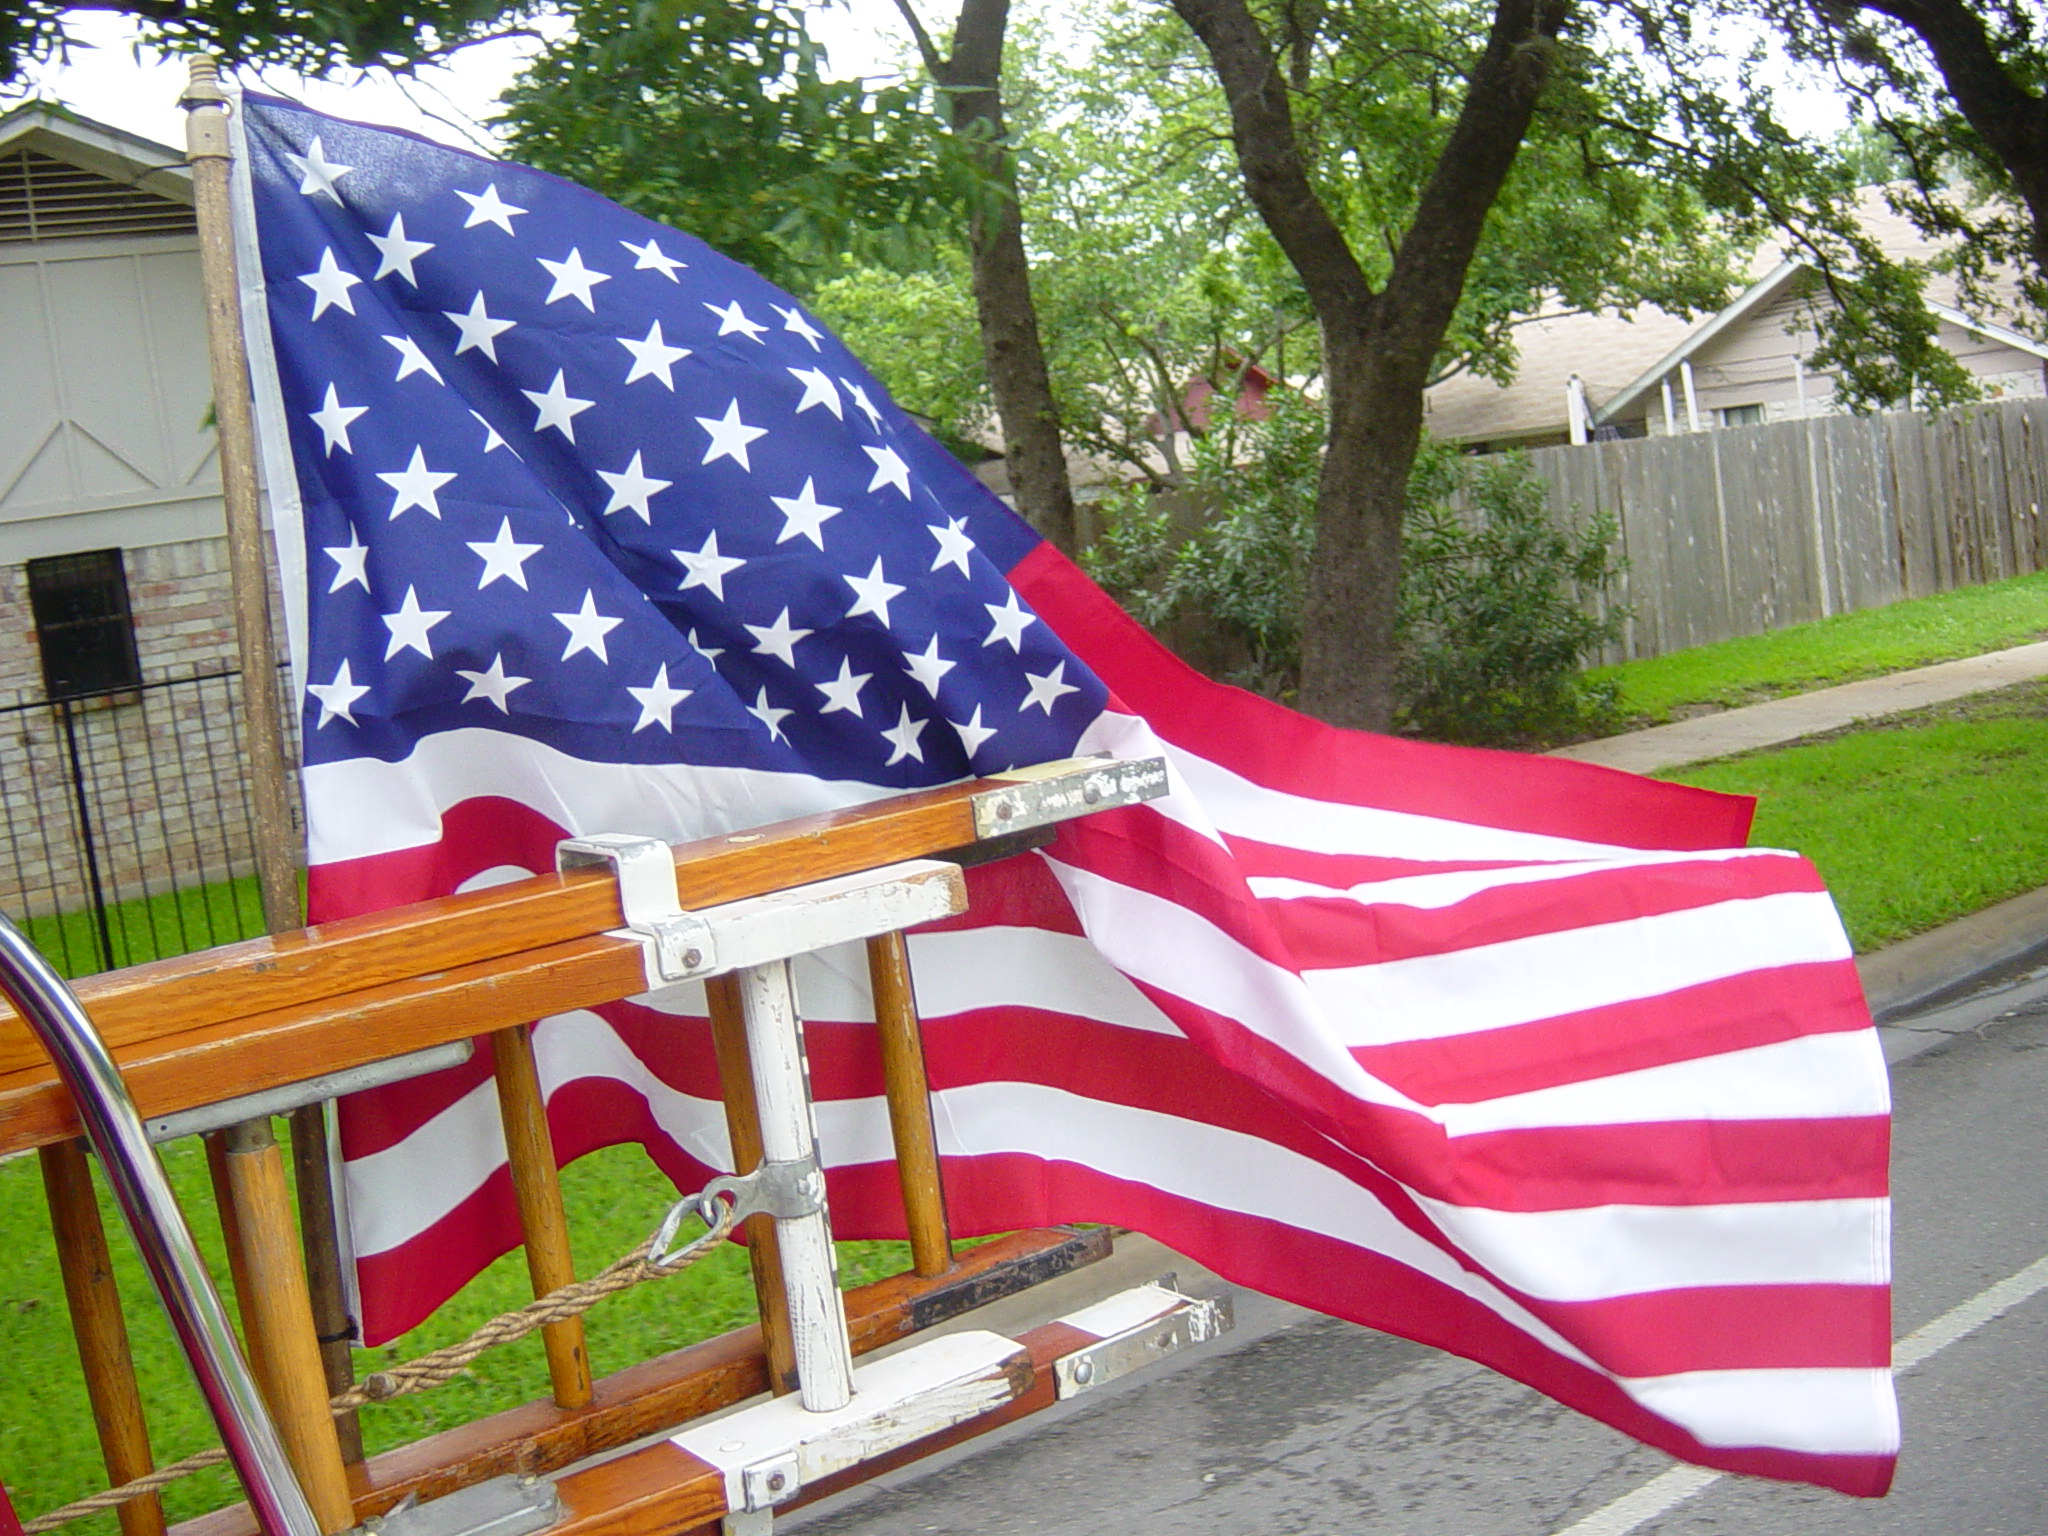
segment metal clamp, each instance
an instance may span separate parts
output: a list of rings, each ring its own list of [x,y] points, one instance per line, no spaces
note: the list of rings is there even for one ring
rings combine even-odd
[[[697,1211],[708,1226],[717,1223],[720,1202],[730,1203],[734,1226],[754,1215],[765,1215],[782,1220],[808,1216],[824,1208],[825,1190],[822,1172],[814,1155],[798,1159],[764,1162],[749,1174],[724,1176],[710,1182],[697,1197]]]
[[[625,930],[613,930],[613,936],[637,940],[643,947],[650,990],[702,976],[716,969],[716,950],[710,927],[702,918],[681,908],[671,847],[657,839],[621,834],[597,834],[560,841],[555,852],[558,873],[601,864],[611,867],[616,877]]]

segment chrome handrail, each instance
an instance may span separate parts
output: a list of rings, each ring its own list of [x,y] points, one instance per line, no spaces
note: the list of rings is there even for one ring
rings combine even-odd
[[[213,1284],[128,1090],[105,1044],[67,983],[13,923],[0,914],[0,991],[13,1003],[55,1063],[158,1293],[261,1529],[269,1536],[322,1536],[321,1528],[287,1458],[273,1421],[257,1390]]]

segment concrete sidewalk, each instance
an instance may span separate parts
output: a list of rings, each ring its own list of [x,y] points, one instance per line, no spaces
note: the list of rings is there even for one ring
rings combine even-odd
[[[2048,642],[2037,643],[1802,694],[1560,749],[1548,754],[1644,774],[1779,744],[1848,725],[2048,676]]]

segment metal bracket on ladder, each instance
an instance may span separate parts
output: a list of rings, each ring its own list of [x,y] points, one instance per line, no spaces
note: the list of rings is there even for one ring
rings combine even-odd
[[[559,842],[556,849],[557,872],[598,865],[610,865],[616,877],[626,929],[613,931],[613,936],[640,940],[646,952],[650,989],[709,974],[716,967],[716,952],[708,924],[699,916],[681,909],[673,855],[669,845],[657,839],[621,834],[598,834]]]

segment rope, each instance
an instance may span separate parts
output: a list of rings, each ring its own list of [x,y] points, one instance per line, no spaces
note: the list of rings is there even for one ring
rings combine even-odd
[[[734,1211],[730,1200],[715,1201],[719,1218],[687,1245],[657,1258],[651,1256],[658,1245],[665,1247],[683,1214],[700,1214],[696,1200],[679,1202],[659,1229],[592,1278],[573,1282],[486,1322],[464,1339],[369,1376],[329,1401],[333,1413],[428,1390],[461,1376],[471,1362],[491,1348],[519,1340],[551,1324],[580,1316],[605,1298],[648,1281],[682,1273],[707,1254],[732,1231]],[[226,1449],[213,1446],[112,1488],[73,1501],[23,1524],[24,1536],[34,1536],[160,1490],[189,1475],[227,1462]]]

